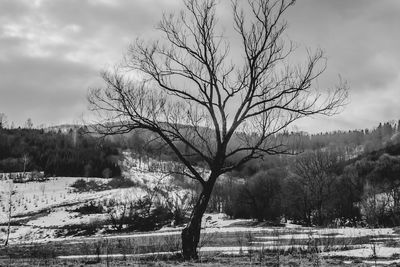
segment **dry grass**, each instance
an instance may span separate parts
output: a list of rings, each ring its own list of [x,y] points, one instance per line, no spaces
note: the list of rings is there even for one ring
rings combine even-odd
[[[149,266],[194,266],[215,267],[219,266],[223,267],[234,266],[244,267],[255,266],[303,266],[307,267],[316,266],[343,266],[343,261],[331,259],[321,259],[317,262],[311,256],[303,257],[299,257],[296,255],[285,255],[280,257],[279,263],[274,255],[264,255],[262,262],[254,258],[250,261],[248,257],[242,256],[233,257],[233,256],[226,257],[228,256],[209,255],[208,257],[203,257],[201,260],[188,262],[184,262],[178,259],[164,258],[160,258],[154,259],[150,258],[142,259],[134,259],[130,258],[124,259],[111,259],[91,260],[86,259],[74,260],[46,259],[0,259],[0,266],[8,266],[12,267],[17,266],[67,266],[71,267],[80,266]],[[366,266],[361,263],[355,263],[351,266]]]
[[[295,230],[271,231],[260,229],[260,232],[236,232],[203,234],[200,246],[217,247],[244,247],[243,252],[236,255],[228,255],[221,252],[201,252],[199,262],[182,262],[178,254],[181,246],[180,235],[158,236],[141,236],[131,237],[79,239],[65,241],[57,241],[46,243],[36,243],[13,245],[6,248],[0,247],[0,266],[139,266],[343,266],[343,258],[322,258],[319,253],[322,247],[324,251],[330,250],[334,246],[346,249],[352,245],[369,243],[369,237],[347,238],[334,235],[324,235],[317,238],[313,238],[310,231],[310,239],[280,239],[280,235],[301,233]],[[286,250],[266,248],[254,245],[253,241],[259,241],[261,236],[269,236],[274,238],[274,244],[294,247]],[[89,257],[84,257],[80,259],[56,259],[64,255],[93,255]],[[154,253],[159,252],[172,252],[167,255],[151,255],[133,256],[133,254]],[[353,262],[352,266],[366,266],[361,263]],[[305,248],[299,248],[295,246],[304,244]],[[121,254],[116,259],[111,254]]]

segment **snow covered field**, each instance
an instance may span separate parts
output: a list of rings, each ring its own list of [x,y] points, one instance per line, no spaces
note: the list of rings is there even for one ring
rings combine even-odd
[[[30,246],[37,244],[45,246],[54,242],[63,246],[77,245],[76,250],[62,252],[59,259],[85,259],[107,257],[139,257],[151,255],[169,255],[178,248],[182,227],[164,227],[160,230],[144,233],[107,234],[100,232],[95,233],[91,236],[60,236],[58,230],[64,227],[87,225],[97,221],[106,221],[108,214],[83,214],[74,210],[86,203],[113,199],[120,202],[135,200],[160,188],[168,192],[169,197],[183,199],[188,192],[174,185],[168,176],[158,169],[149,172],[152,162],[140,163],[128,157],[125,163],[124,175],[136,182],[137,186],[129,188],[120,188],[101,191],[75,192],[71,185],[79,179],[66,177],[52,178],[44,182],[33,182],[14,184],[12,190],[16,191],[11,197],[13,221],[18,224],[11,226],[10,244]],[[206,214],[203,218],[202,242],[200,252],[204,254],[217,253],[221,255],[248,255],[254,252],[269,251],[310,251],[322,258],[338,258],[343,260],[343,264],[352,264],[360,261],[366,264],[387,264],[400,262],[400,236],[398,230],[389,228],[376,229],[356,228],[321,228],[303,227],[289,223],[282,227],[254,227],[252,220],[233,220],[222,214]],[[0,180],[0,224],[0,243],[5,239],[5,223],[8,217],[8,201],[10,187],[8,182]],[[136,253],[121,253],[118,249],[113,253],[95,255],[93,249],[97,244],[105,243],[110,244],[128,242],[134,243],[139,248]],[[93,180],[100,184],[107,183],[109,179],[95,178],[83,178],[87,181]],[[78,246],[88,246],[93,248],[85,253]],[[154,241],[164,245],[154,248]],[[169,243],[174,243],[173,248],[168,247]],[[152,250],[147,247],[151,244]]]
[[[199,250],[201,255],[215,254],[229,256],[245,256],[266,251],[279,251],[283,254],[289,251],[307,251],[314,254],[321,259],[332,258],[342,259],[342,264],[362,263],[375,265],[375,258],[378,264],[384,265],[398,262],[398,255],[400,255],[400,246],[390,246],[387,242],[392,242],[400,239],[399,235],[389,228],[375,229],[336,228],[328,229],[320,229],[300,227],[272,227],[268,228],[262,227],[242,227],[234,226],[239,222],[245,224],[246,220],[229,220],[221,214],[206,214],[207,220],[203,220],[203,235],[205,240]],[[134,240],[133,243],[141,243],[140,240],[148,240],[142,243],[160,241],[173,237],[179,240],[180,236],[180,229],[163,229],[154,232],[107,236],[101,238],[102,242],[110,244],[114,240],[120,242],[124,240]],[[87,254],[75,254],[63,255],[58,258],[71,260],[76,259],[117,258],[138,258],[152,256],[172,255],[180,250],[172,251],[170,249],[162,250],[132,253],[135,249],[131,249],[129,253]],[[100,237],[81,238],[79,242],[96,242]],[[77,239],[69,239],[70,242],[78,241]],[[374,246],[372,241],[377,241]]]
[[[12,216],[20,216],[25,214],[32,213],[45,209],[47,209],[65,204],[84,202],[90,199],[101,197],[110,193],[111,192],[92,192],[78,193],[74,192],[70,185],[80,178],[60,177],[52,178],[44,182],[14,183],[11,187],[15,192],[12,196]],[[0,223],[6,221],[7,217],[9,199],[10,183],[9,181],[0,181],[0,193],[2,196],[0,200]],[[107,181],[106,179],[92,178],[84,178],[90,180],[94,180],[100,183],[103,183]]]
[[[400,247],[396,245],[400,239],[400,235],[390,228],[373,229],[357,228],[318,228],[306,227],[290,224],[284,227],[260,227],[240,226],[252,222],[248,220],[235,220],[229,219],[223,214],[206,214],[203,219],[203,234],[204,240],[199,251],[203,255],[214,253],[228,256],[237,255],[247,255],[251,253],[260,253],[264,251],[291,251],[296,250],[317,253],[320,258],[342,258],[344,263],[362,262],[368,264],[375,264],[375,257],[381,265],[397,262],[400,251]],[[58,210],[46,217],[46,223],[44,217],[29,222],[28,224],[41,230],[36,232],[27,226],[19,227],[15,234],[31,239],[14,239],[14,244],[32,244],[32,239],[37,243],[46,244],[50,242],[64,241],[68,244],[87,244],[100,242],[110,244],[115,241],[119,243],[125,240],[133,240],[132,243],[139,244],[159,240],[180,239],[181,227],[166,227],[160,230],[146,233],[121,234],[86,237],[66,237],[57,239],[50,235],[52,229],[45,231],[38,226],[43,225],[47,226],[59,224],[58,217],[69,217],[70,223],[77,219],[77,223],[81,223],[84,218],[76,218],[77,214]],[[137,258],[154,255],[167,255],[171,254],[170,248],[163,251],[161,247],[158,251],[141,251],[137,253],[127,253],[91,254],[73,253],[59,256],[60,259],[73,259],[110,258],[123,258],[130,257]],[[89,221],[90,217],[85,219]]]
[[[157,190],[163,190],[168,193],[168,197],[173,198],[178,201],[188,193],[169,182],[171,178],[159,171],[153,172],[149,172],[149,163],[146,164],[142,163],[140,168],[135,165],[139,163],[128,156],[124,162],[124,171],[123,175],[134,181],[137,186],[126,188],[121,188],[98,191],[78,192],[70,186],[79,179],[83,179],[87,182],[94,181],[98,184],[104,184],[110,181],[110,179],[97,178],[82,178],[62,177],[50,178],[46,181],[40,182],[14,183],[10,181],[0,181],[0,225],[0,242],[5,239],[6,226],[5,225],[8,220],[10,192],[14,192],[11,196],[11,208],[12,222],[17,222],[21,225],[11,226],[10,243],[27,242],[32,240],[39,241],[46,241],[55,239],[56,228],[64,227],[74,225],[86,225],[95,222],[109,219],[108,214],[82,214],[73,211],[77,208],[89,203],[100,203],[112,200],[119,203],[123,203],[136,200]]]

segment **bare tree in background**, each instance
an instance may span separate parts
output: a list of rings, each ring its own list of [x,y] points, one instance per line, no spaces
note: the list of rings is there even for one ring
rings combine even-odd
[[[0,113],[0,129],[2,129],[6,127],[7,125],[7,117],[5,113]]]
[[[347,97],[347,88],[343,83],[324,92],[312,86],[312,82],[324,71],[326,64],[321,50],[315,53],[307,52],[304,65],[291,65],[288,60],[294,49],[292,43],[286,40],[284,34],[287,25],[282,16],[295,1],[281,0],[232,1],[233,26],[241,41],[241,54],[232,54],[228,41],[217,29],[216,9],[217,0],[184,0],[185,10],[178,14],[164,15],[158,27],[163,39],[149,43],[139,40],[129,48],[124,66],[102,73],[106,86],[90,90],[88,99],[92,110],[97,111],[101,117],[96,130],[103,134],[127,133],[135,129],[144,129],[156,135],[174,152],[185,167],[184,174],[202,185],[202,191],[192,211],[190,221],[182,232],[182,251],[184,259],[194,259],[198,257],[197,250],[200,235],[201,219],[206,209],[217,178],[252,159],[259,158],[266,154],[278,154],[287,152],[285,145],[277,139],[277,135],[298,119],[317,114],[331,115],[337,113]],[[206,176],[190,161],[194,156],[201,159],[209,169]],[[234,58],[240,57],[241,62],[232,63]]]
[[[30,160],[29,155],[28,153],[24,153],[22,157],[23,163],[23,175],[25,179],[26,177],[26,170],[27,164],[28,164]]]
[[[28,118],[26,122],[25,123],[25,127],[28,129],[32,129],[33,127],[33,123],[31,118]]]
[[[299,176],[299,180],[304,189],[304,198],[309,201],[306,206],[310,207],[310,211],[315,211],[316,217],[316,221],[319,226],[323,225],[324,221],[324,209],[326,205],[332,197],[332,187],[335,180],[335,176],[333,173],[333,168],[338,162],[338,153],[326,152],[318,150],[319,151],[310,151],[303,154],[295,160],[293,167],[295,174]],[[311,226],[311,214],[308,214],[307,218],[307,224]]]
[[[14,205],[14,201],[13,197],[16,193],[16,191],[14,189],[14,184],[12,179],[10,178],[8,182],[8,190],[6,193],[8,198],[6,200],[8,205],[7,208],[7,228],[6,239],[4,245],[5,246],[7,246],[9,242],[9,238],[11,230],[11,226],[12,212]]]

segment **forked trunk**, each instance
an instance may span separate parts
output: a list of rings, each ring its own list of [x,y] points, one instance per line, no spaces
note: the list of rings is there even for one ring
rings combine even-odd
[[[212,191],[212,186],[205,186],[192,212],[191,216],[190,221],[187,226],[183,230],[181,235],[182,241],[182,255],[185,260],[189,260],[198,259],[198,254],[197,249],[200,238],[201,221],[207,207]]]

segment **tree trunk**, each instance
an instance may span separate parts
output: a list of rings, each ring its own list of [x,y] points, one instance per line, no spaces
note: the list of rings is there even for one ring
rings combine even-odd
[[[9,218],[7,228],[7,232],[6,239],[4,245],[4,246],[8,246],[9,239],[10,233],[11,222],[11,218]]]
[[[6,240],[4,244],[6,246],[8,245],[10,233],[12,214],[12,209],[13,205],[12,204],[12,197],[14,193],[13,188],[13,180],[10,180],[9,189],[9,194],[8,205],[9,203],[8,210],[8,218],[7,231]]]
[[[189,260],[198,259],[197,249],[200,237],[200,233],[201,225],[202,218],[205,212],[211,195],[213,186],[213,182],[211,185],[207,184],[204,188],[191,214],[190,221],[187,226],[183,230],[181,235],[182,241],[182,255],[185,260]]]
[[[6,240],[4,244],[4,246],[7,246],[8,245],[10,233],[12,212],[12,203],[11,196],[12,198],[12,193],[10,193],[9,207],[8,214],[8,218],[7,231]]]

